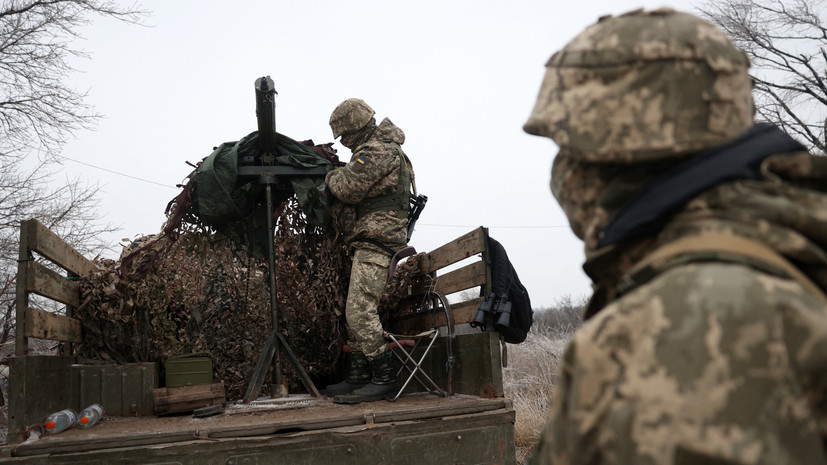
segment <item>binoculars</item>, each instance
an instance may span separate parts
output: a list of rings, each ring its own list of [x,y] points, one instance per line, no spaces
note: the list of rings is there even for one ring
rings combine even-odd
[[[471,327],[480,328],[484,331],[486,328],[486,314],[490,313],[495,316],[495,328],[500,331],[509,327],[511,314],[511,303],[508,299],[506,293],[499,296],[492,292],[480,305],[479,309],[473,321],[469,323]]]

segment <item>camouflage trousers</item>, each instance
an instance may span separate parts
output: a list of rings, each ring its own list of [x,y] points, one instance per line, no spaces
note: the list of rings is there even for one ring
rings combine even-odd
[[[357,248],[354,254],[345,311],[349,332],[349,342],[353,349],[363,352],[367,357],[372,359],[387,350],[387,346],[382,327],[378,314],[379,303],[387,282],[390,257],[386,254],[366,249]]]

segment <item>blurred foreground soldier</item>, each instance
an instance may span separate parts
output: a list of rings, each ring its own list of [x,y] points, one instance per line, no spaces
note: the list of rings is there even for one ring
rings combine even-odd
[[[577,236],[585,242],[585,271],[593,280],[594,293],[584,315],[586,320],[565,353],[549,419],[531,464],[825,464],[827,360],[827,159],[806,154],[803,147],[771,124],[754,124],[748,60],[717,27],[691,15],[663,9],[600,19],[550,58],[536,105],[524,129],[529,133],[551,138],[560,147],[552,168],[551,188]]]
[[[374,112],[364,101],[355,98],[346,100],[336,107],[330,118],[330,125],[335,139],[341,136],[341,143],[352,151],[352,157],[345,167],[331,171],[326,177],[326,183],[332,194],[340,203],[337,207],[337,224],[353,254],[351,276],[346,305],[349,341],[353,349],[348,377],[343,382],[327,387],[324,393],[334,396],[334,402],[349,403],[378,400],[396,394],[398,386],[393,356],[385,339],[377,309],[388,278],[388,270],[392,256],[407,245],[406,225],[411,195],[410,188],[414,174],[409,160],[400,147],[405,141],[405,133],[386,118],[379,125],[375,123]]]

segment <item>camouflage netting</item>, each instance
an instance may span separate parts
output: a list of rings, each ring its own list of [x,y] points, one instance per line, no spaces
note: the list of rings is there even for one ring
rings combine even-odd
[[[163,233],[147,238],[119,260],[98,260],[99,272],[82,280],[82,303],[74,312],[83,323],[83,341],[75,351],[83,361],[98,360],[119,362],[163,362],[170,356],[206,352],[212,356],[215,377],[224,382],[228,400],[242,398],[271,326],[267,260],[253,257],[218,233],[202,225],[192,215],[186,215],[176,234]],[[329,231],[308,226],[294,196],[278,206],[275,244],[277,309],[280,330],[305,370],[320,388],[341,375],[341,348],[347,338],[343,314],[349,278],[350,259],[344,246]],[[414,259],[400,267],[382,302],[382,321],[405,293],[416,268]],[[282,350],[282,372],[290,392],[306,392]],[[269,395],[269,381],[265,381],[261,394]]]

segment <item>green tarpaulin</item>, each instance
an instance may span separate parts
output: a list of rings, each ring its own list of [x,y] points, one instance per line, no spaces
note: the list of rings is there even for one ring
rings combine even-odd
[[[208,156],[194,172],[193,179],[195,186],[193,198],[193,207],[201,222],[216,229],[238,245],[247,247],[257,255],[263,256],[266,250],[267,232],[266,219],[265,186],[248,177],[238,177],[239,159],[258,156],[258,133],[254,132],[240,140],[221,144]],[[295,194],[309,225],[322,227],[327,225],[330,217],[329,209],[330,201],[325,189],[323,176],[291,176],[288,181],[278,184],[274,191],[274,206]],[[312,146],[303,144],[281,134],[277,134],[277,154],[274,165],[302,168],[324,167],[327,173],[333,167],[331,162],[316,153]]]

